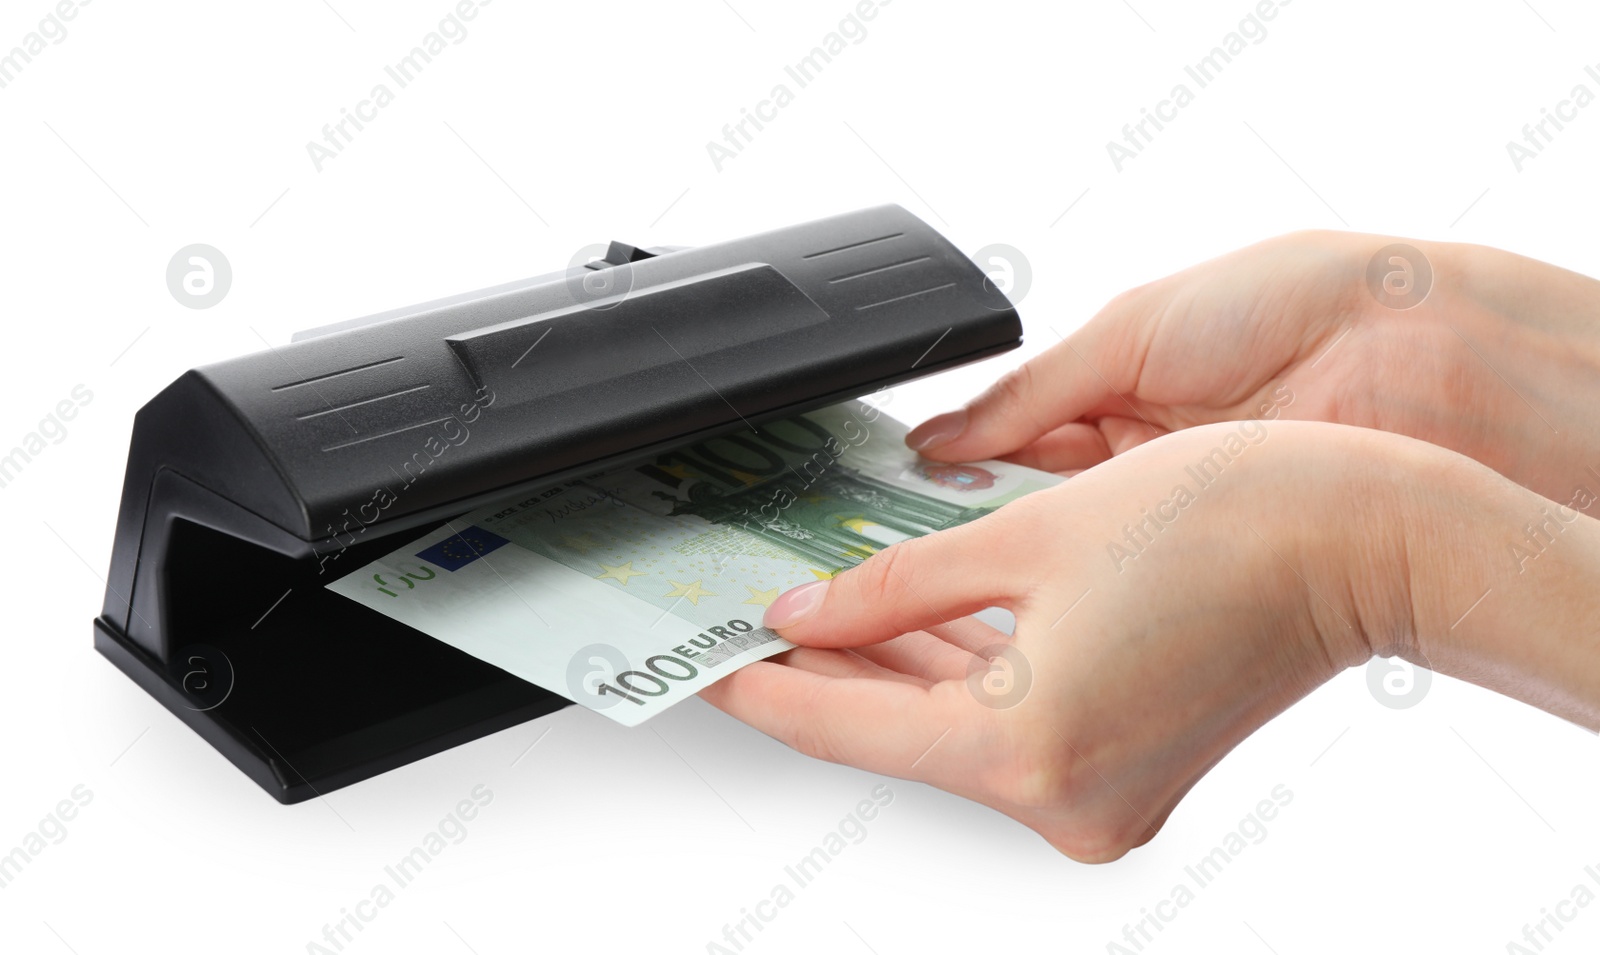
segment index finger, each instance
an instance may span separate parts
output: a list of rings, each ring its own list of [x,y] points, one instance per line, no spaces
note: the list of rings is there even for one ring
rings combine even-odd
[[[1013,453],[1067,423],[1108,413],[1128,414],[1128,405],[1122,396],[1134,390],[1141,362],[1141,347],[1132,345],[1143,337],[1127,326],[1141,315],[1136,292],[1121,294],[1077,332],[1004,375],[963,409],[930,419],[907,435],[907,443],[925,456],[944,461],[983,460]]]

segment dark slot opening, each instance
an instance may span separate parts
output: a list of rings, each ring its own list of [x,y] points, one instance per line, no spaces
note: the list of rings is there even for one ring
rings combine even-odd
[[[191,688],[217,681],[196,696],[195,709],[209,707],[221,696],[220,678],[231,669],[231,687],[207,715],[230,724],[284,765],[288,775],[313,783],[325,778],[338,785],[393,765],[395,754],[434,751],[557,709],[568,701],[326,589],[325,585],[442,523],[359,542],[319,569],[318,559],[290,559],[189,521],[175,522],[166,579],[175,673],[202,671],[190,680]]]

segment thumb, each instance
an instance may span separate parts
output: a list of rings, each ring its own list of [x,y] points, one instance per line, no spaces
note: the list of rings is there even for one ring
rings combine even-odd
[[[1010,371],[962,409],[937,416],[909,432],[905,443],[924,456],[943,461],[974,461],[1000,457],[1017,451],[1064,424],[1107,413],[1127,415],[1129,406],[1120,396],[1134,389],[1140,361],[1134,350],[1120,345],[1142,337],[1131,333],[1144,311],[1135,301],[1136,293],[1126,293],[1114,300],[1084,327],[1041,354]]]
[[[863,646],[957,619],[991,606],[1011,607],[1017,575],[1008,573],[1001,558],[1012,551],[994,514],[971,523],[893,545],[830,579],[803,584],[780,595],[766,610],[763,623],[797,644],[818,647],[846,647]]]

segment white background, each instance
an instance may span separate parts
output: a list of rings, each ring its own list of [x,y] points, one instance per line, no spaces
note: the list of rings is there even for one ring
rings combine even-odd
[[[95,798],[0,897],[0,946],[26,952],[302,952],[478,783],[495,793],[461,845],[452,845],[344,950],[359,952],[703,952],[882,780],[801,757],[695,700],[632,732],[574,707],[302,805],[280,807],[90,649],[133,413],[185,368],[285,342],[292,331],[558,268],[593,241],[701,244],[888,200],[904,204],[968,251],[1008,242],[1031,262],[1024,348],[1001,359],[897,390],[893,412],[912,421],[950,406],[1079,324],[1119,290],[1281,231],[1318,226],[1489,243],[1600,275],[1594,227],[1600,104],[1590,107],[1519,173],[1504,145],[1564,97],[1600,59],[1600,12],[1577,0],[1296,2],[1120,174],[1104,148],[1240,21],[1250,2],[894,3],[720,173],[705,150],[852,9],[848,0],[797,5],[758,0],[585,4],[496,2],[321,173],[305,150],[451,9],[449,0],[121,4],[98,0],[0,93],[0,299],[6,336],[0,446],[8,450],[79,383],[94,394],[62,439],[3,488],[5,616],[0,854],[11,849],[78,783]],[[745,949],[750,952],[1104,951],[1279,783],[1295,795],[1270,828],[1145,949],[1156,952],[1500,952],[1600,864],[1599,739],[1560,720],[1444,677],[1410,710],[1379,706],[1359,670],[1345,674],[1247,741],[1200,783],[1152,843],[1111,866],[1077,865],[1007,818],[920,785],[889,779],[895,801]],[[229,296],[209,311],[181,307],[164,283],[172,253],[196,241],[221,248],[235,271]],[[0,51],[22,39],[52,7],[48,0],[8,0],[0,12]],[[1600,904],[1583,910],[1546,952],[1592,951],[1600,941]]]

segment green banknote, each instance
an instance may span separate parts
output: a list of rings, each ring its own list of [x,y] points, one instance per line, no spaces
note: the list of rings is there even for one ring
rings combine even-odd
[[[754,430],[680,447],[644,463],[571,481],[470,513],[329,585],[331,589],[516,675],[632,726],[740,667],[793,647],[760,623],[764,610],[784,589],[828,578],[895,542],[971,521],[1015,498],[1059,482],[1055,475],[997,461],[952,465],[923,460],[904,446],[906,427],[866,401],[855,401],[763,424]]]

